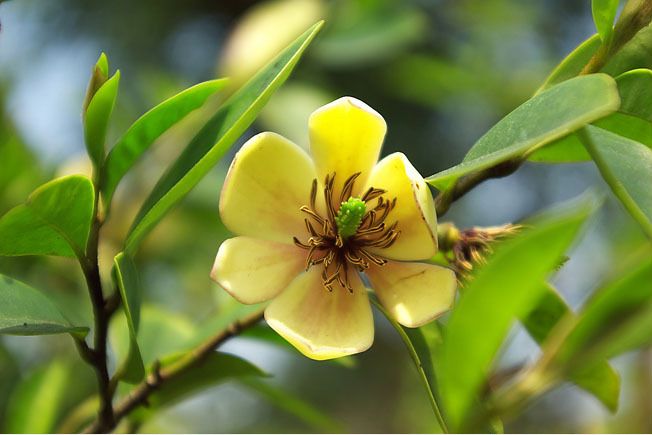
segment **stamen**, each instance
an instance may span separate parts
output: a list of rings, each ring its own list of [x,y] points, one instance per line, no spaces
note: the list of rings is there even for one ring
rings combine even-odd
[[[342,185],[338,204],[334,200],[336,173],[327,174],[324,180],[323,192],[327,214],[323,216],[317,211],[316,204],[318,185],[317,179],[313,179],[310,193],[309,204],[299,208],[305,215],[304,222],[308,238],[305,243],[293,236],[293,241],[296,246],[306,250],[306,270],[319,264],[322,269],[321,276],[324,288],[332,293],[335,283],[353,294],[353,290],[349,277],[349,265],[353,268],[352,273],[362,272],[369,268],[372,263],[378,266],[384,266],[388,261],[376,254],[370,253],[369,248],[383,249],[392,245],[400,235],[397,221],[389,227],[385,221],[396,205],[396,198],[387,199],[383,196],[387,191],[371,187],[359,198],[352,197],[355,183],[362,173],[358,172],[347,178]],[[376,204],[371,207],[370,202],[375,200]]]

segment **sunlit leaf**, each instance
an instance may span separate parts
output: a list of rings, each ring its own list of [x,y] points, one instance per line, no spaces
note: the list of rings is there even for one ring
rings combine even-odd
[[[73,380],[70,371],[63,362],[55,360],[40,368],[21,381],[12,393],[5,422],[5,433],[51,433],[55,431],[55,426],[60,415],[62,401],[67,391],[67,384]]]
[[[143,205],[129,233],[126,243],[126,252],[133,253],[142,239],[163,217],[166,213],[186,195],[210,170],[253,121],[262,108],[274,92],[287,78],[305,50],[322,26],[321,21],[312,27],[291,44],[269,64],[227,100],[194,138],[181,155],[161,178]]]
[[[586,130],[586,137],[583,141],[604,179],[630,214],[639,224],[648,236],[652,239],[652,149],[637,142],[596,127],[588,126]]]
[[[129,350],[126,358],[120,370],[121,379],[130,383],[136,383],[141,381],[145,374],[144,366],[138,343],[138,332],[140,321],[140,313],[142,294],[137,269],[132,259],[124,253],[120,253],[114,258],[115,276],[122,300],[122,304],[129,331]]]
[[[116,188],[121,179],[143,154],[147,151],[154,141],[170,128],[185,117],[191,112],[204,104],[206,100],[224,88],[227,80],[221,79],[204,82],[191,87],[159,104],[140,117],[125,133],[109,152],[102,172],[103,178],[102,186],[105,203],[109,204]]]
[[[621,105],[618,111],[637,116],[648,121],[652,120],[652,104],[649,102],[652,101],[652,70],[648,69],[637,69],[624,73],[616,78],[617,83],[621,97]]]
[[[599,35],[605,45],[610,41],[613,31],[613,25],[619,4],[619,0],[592,0],[592,13],[595,25]]]
[[[571,310],[563,299],[554,288],[547,284],[545,284],[541,296],[534,309],[520,319],[529,335],[541,346],[563,318],[574,315]],[[594,366],[586,368],[583,372],[574,374],[571,380],[582,388],[591,393],[613,412],[617,411],[620,391],[620,379],[616,371],[604,359]]]
[[[93,215],[94,190],[91,181],[82,176],[68,176],[44,184],[32,193],[25,204],[13,208],[0,219],[0,255],[8,256],[31,255],[51,255],[73,257],[83,257]]]
[[[593,74],[579,77],[565,81],[537,95],[520,106],[500,121],[478,140],[459,165],[429,177],[427,181],[440,190],[448,190],[459,177],[515,159],[524,158],[539,148],[617,110],[620,103],[615,81],[605,74]]]
[[[529,223],[527,228],[513,238],[502,243],[485,265],[479,268],[467,286],[455,309],[453,310],[444,333],[438,368],[438,377],[445,410],[454,429],[461,429],[488,374],[492,363],[513,321],[530,312],[542,295],[544,288],[541,284],[555,267],[576,236],[580,228],[595,206],[585,199],[570,207]]]
[[[245,386],[252,390],[265,399],[273,406],[282,410],[296,417],[314,430],[321,433],[340,433],[344,432],[342,425],[311,404],[282,388],[274,385],[257,377],[248,377],[240,380],[240,384]]]
[[[97,168],[102,166],[105,155],[105,147],[106,135],[110,119],[115,103],[117,96],[120,78],[120,71],[116,71],[116,73],[99,87],[90,100],[84,114],[84,137],[87,151],[92,161]]]

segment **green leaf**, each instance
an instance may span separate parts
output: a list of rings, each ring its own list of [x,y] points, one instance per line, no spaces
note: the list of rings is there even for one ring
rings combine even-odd
[[[649,55],[652,50],[652,26],[647,26],[642,29],[628,42],[614,54],[602,69],[601,71],[615,77],[625,72],[639,68],[652,68],[652,57]]]
[[[86,113],[89,104],[93,97],[101,86],[109,79],[109,70],[108,59],[105,53],[101,53],[100,57],[94,66],[87,89],[83,105],[83,113]]]
[[[629,115],[617,112],[593,123],[593,125],[600,128],[641,143],[652,148],[652,123],[636,116]],[[550,144],[534,152],[529,158],[530,161],[546,163],[565,163],[589,161],[591,157],[576,134],[572,134]]]
[[[316,407],[307,402],[284,389],[256,377],[248,377],[240,380],[240,384],[244,385],[265,399],[272,405],[296,417],[315,431],[321,433],[340,433],[344,432],[342,425]]]
[[[140,311],[142,298],[142,294],[137,269],[132,259],[127,255],[123,253],[119,253],[114,259],[114,268],[115,277],[120,293],[129,331],[129,350],[126,358],[120,370],[120,379],[133,384],[140,382],[145,377],[145,370],[137,339],[140,320]]]
[[[420,380],[426,391],[431,407],[440,427],[444,433],[448,433],[448,428],[441,412],[438,400],[437,389],[435,378],[433,351],[435,343],[428,344],[426,337],[433,338],[432,333],[432,328],[438,328],[435,322],[431,322],[431,325],[413,330],[403,327],[395,321],[373,294],[370,294],[370,300],[373,304],[383,315],[390,323],[398,333],[404,343],[420,377]]]
[[[637,142],[596,127],[588,126],[583,132],[578,133],[607,184],[622,203],[630,214],[639,224],[647,235],[652,239],[652,149]]]
[[[616,78],[616,80],[621,98],[621,105],[619,111],[625,113],[637,116],[648,121],[652,121],[652,104],[649,102],[652,101],[652,70],[648,69],[636,69],[622,74]]]
[[[185,371],[180,375],[168,380],[150,396],[149,403],[151,409],[161,408],[176,403],[188,395],[231,379],[239,379],[249,377],[256,377],[267,376],[263,371],[249,362],[240,358],[226,353],[214,352],[197,364],[190,370]],[[177,361],[178,357],[163,360],[163,368]]]
[[[447,190],[461,177],[511,160],[525,158],[539,148],[617,110],[620,103],[615,81],[603,73],[572,78],[537,95],[520,106],[492,127],[469,151],[461,164],[429,177],[427,181],[440,190]]]
[[[585,198],[573,206],[532,222],[520,234],[498,246],[494,255],[477,272],[466,288],[451,316],[444,332],[438,375],[445,409],[454,430],[460,429],[487,377],[493,360],[513,321],[529,313],[540,298],[544,288],[541,284],[555,267],[576,236],[580,228],[595,207]]]
[[[613,25],[616,15],[619,3],[619,0],[592,0],[592,14],[597,31],[604,44],[608,44],[611,40],[613,32]]]
[[[91,99],[84,113],[84,137],[87,150],[89,156],[96,167],[101,167],[103,163],[105,155],[105,143],[109,120],[116,101],[120,77],[119,69],[114,75],[100,86]]]
[[[206,100],[223,89],[226,83],[225,78],[201,83],[189,88],[157,105],[139,118],[125,133],[108,154],[102,173],[103,177],[102,186],[105,204],[109,204],[117,186],[121,179],[151,145],[158,138],[166,131],[185,117],[191,112],[202,106]]]
[[[73,326],[61,313],[51,300],[37,290],[7,276],[0,274],[0,334],[15,335],[43,335],[67,333],[83,339],[88,332],[88,327]]]
[[[599,35],[595,34],[583,42],[568,55],[551,73],[537,92],[537,94],[554,85],[575,77],[579,75],[582,70],[601,45],[601,40]]]
[[[582,367],[591,366],[601,359],[614,357],[624,352],[643,346],[647,346],[652,343],[652,279],[652,254],[648,250],[640,261],[632,266],[623,274],[597,291],[587,302],[577,318],[551,340],[545,354],[557,364],[572,372]]]
[[[50,255],[83,258],[94,210],[94,189],[92,183],[86,177],[74,175],[57,179],[43,185],[32,193],[25,204],[15,207],[0,219],[0,255],[9,256],[32,255]]]
[[[313,26],[291,44],[270,63],[226,101],[224,104],[193,139],[181,155],[161,178],[143,205],[133,224],[126,241],[126,252],[133,253],[142,239],[163,217],[166,213],[186,195],[210,170],[253,121],[262,108],[277,88],[286,80],[305,50],[322,26],[322,21]]]
[[[521,317],[521,321],[529,335],[541,346],[561,320],[567,316],[571,317],[575,315],[554,288],[546,283],[542,292],[539,301],[532,311]],[[620,391],[620,379],[617,372],[604,359],[594,366],[588,368],[582,372],[574,375],[571,380],[582,388],[591,393],[603,403],[607,408],[613,412],[617,411]]]
[[[196,330],[192,322],[184,316],[153,305],[142,305],[138,331],[138,341],[141,355],[145,367],[149,367],[155,361],[167,356],[188,350],[192,347]],[[125,317],[116,317],[112,322],[109,329],[109,334],[111,345],[115,352],[118,360],[125,360],[129,354],[131,340],[129,326]]]
[[[55,426],[60,416],[62,403],[67,391],[67,384],[73,380],[70,371],[61,361],[55,360],[40,368],[22,381],[13,392],[8,407],[5,425],[5,433],[51,433],[55,431]]]

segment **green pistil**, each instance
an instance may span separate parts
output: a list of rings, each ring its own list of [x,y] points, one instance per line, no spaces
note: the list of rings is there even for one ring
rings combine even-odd
[[[354,235],[357,231],[366,212],[366,207],[364,202],[358,198],[350,197],[347,201],[342,202],[336,217],[335,220],[338,230],[339,235],[344,239]]]

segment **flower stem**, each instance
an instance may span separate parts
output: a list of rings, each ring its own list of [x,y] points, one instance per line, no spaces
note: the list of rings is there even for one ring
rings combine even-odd
[[[421,359],[410,338],[402,326],[392,319],[390,315],[373,295],[370,295],[370,299],[373,304],[388,320],[396,330],[406,346],[417,371],[426,390],[432,410],[443,433],[449,433],[449,430],[439,406],[434,390],[433,380],[429,379],[424,369]]]

